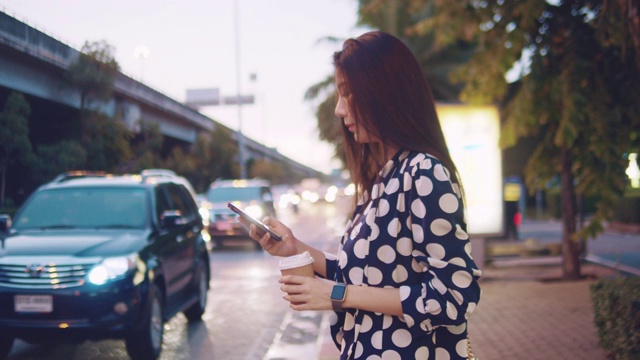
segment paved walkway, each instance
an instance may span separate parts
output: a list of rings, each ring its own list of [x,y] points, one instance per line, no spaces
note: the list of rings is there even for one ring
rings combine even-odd
[[[585,261],[581,271],[586,279],[577,281],[562,281],[561,259],[559,255],[528,257],[502,257],[484,266],[481,280],[482,298],[470,321],[469,330],[474,354],[481,360],[523,359],[532,360],[578,359],[585,360],[607,360],[606,355],[599,345],[593,318],[590,287],[597,279],[619,276],[624,273],[609,264],[602,264]],[[301,357],[281,355],[270,359],[299,359],[338,360],[339,354],[329,336],[327,317],[316,314],[314,323],[319,324],[319,328],[310,329],[315,337],[299,350],[308,355]],[[592,244],[587,245],[593,255],[620,253],[640,253],[640,234],[621,234],[607,230]],[[520,230],[520,241],[533,240],[545,244],[560,242],[561,226],[558,222],[530,222],[524,223]],[[291,323],[296,324],[295,318],[309,316],[308,314],[294,312]],[[632,257],[631,268],[640,270],[640,264]],[[295,355],[290,347],[290,355]]]

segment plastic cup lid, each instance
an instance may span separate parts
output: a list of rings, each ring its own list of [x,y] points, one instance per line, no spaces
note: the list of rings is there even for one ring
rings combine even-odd
[[[303,253],[284,258],[279,261],[279,265],[280,269],[289,269],[304,266],[313,263],[314,260],[307,251],[303,252]]]

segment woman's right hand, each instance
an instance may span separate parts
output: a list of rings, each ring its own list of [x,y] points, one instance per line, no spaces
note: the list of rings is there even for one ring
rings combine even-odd
[[[266,217],[261,221],[275,232],[281,236],[282,240],[280,241],[273,240],[268,233],[261,236],[258,234],[256,226],[252,224],[249,227],[249,235],[260,244],[263,249],[272,255],[284,257],[298,254],[297,247],[299,240],[293,236],[292,231],[282,223],[276,219],[270,217]],[[240,217],[240,221],[246,225],[250,225],[245,222]]]

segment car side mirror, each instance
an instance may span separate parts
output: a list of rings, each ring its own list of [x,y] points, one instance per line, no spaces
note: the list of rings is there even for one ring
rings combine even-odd
[[[0,234],[8,232],[11,228],[12,225],[11,216],[5,214],[1,214],[3,215],[0,215]]]
[[[184,225],[184,220],[182,216],[180,211],[176,210],[167,210],[162,213],[161,218],[161,227],[166,228],[170,228],[175,227],[179,225]]]

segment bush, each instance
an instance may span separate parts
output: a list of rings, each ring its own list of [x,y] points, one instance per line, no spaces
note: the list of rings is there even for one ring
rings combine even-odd
[[[594,313],[594,320],[598,333],[600,345],[617,360],[640,359],[640,277],[622,277],[620,278],[599,280],[591,286],[591,291]]]
[[[622,199],[620,199],[614,211],[613,221],[618,221],[624,223],[636,224],[640,224],[640,189],[628,189]]]

